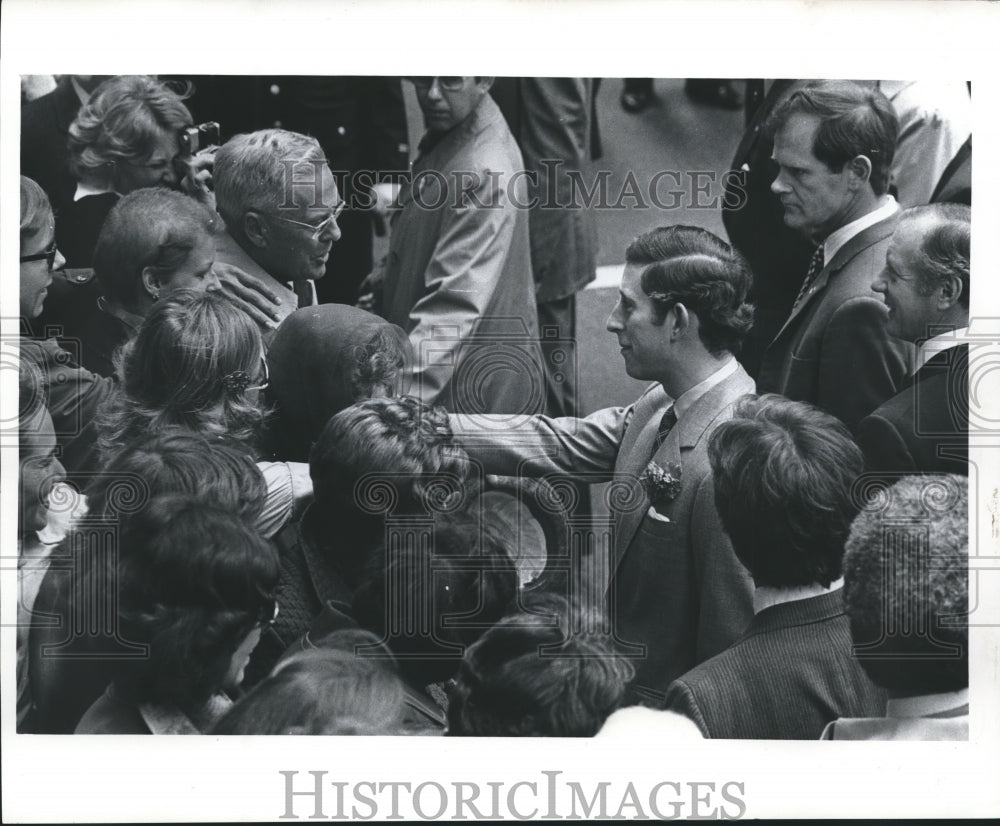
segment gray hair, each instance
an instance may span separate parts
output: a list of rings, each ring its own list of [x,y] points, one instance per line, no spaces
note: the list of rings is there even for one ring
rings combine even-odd
[[[245,212],[252,209],[277,208],[279,204],[291,203],[292,184],[303,186],[316,182],[318,199],[320,170],[325,161],[324,152],[315,138],[286,130],[269,129],[235,136],[225,143],[216,154],[213,173],[213,181],[218,211],[230,229],[237,226]],[[293,179],[287,179],[290,171]]]
[[[919,270],[913,274],[917,280],[918,291],[925,297],[953,276],[961,280],[962,292],[959,301],[962,308],[969,309],[971,226],[971,210],[967,205],[944,202],[910,208],[901,213],[899,222],[928,220],[930,224],[923,236],[918,254]]]

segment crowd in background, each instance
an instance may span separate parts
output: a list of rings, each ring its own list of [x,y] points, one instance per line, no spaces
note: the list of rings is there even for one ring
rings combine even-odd
[[[774,80],[687,82],[689,97],[719,107],[746,106],[746,131],[734,157],[725,240],[705,230],[672,224],[621,242],[627,264],[606,329],[618,338],[627,375],[652,383],[635,403],[583,415],[571,372],[561,368],[559,342],[577,338],[575,295],[595,278],[595,216],[566,193],[599,152],[593,78],[62,76],[51,87],[31,82],[21,111],[18,731],[28,733],[399,734],[611,736],[634,725],[673,737],[784,739],[966,739],[968,735],[968,369],[971,101],[967,84]],[[597,572],[580,527],[610,531],[610,571]],[[618,483],[607,525],[590,516],[588,484]],[[404,85],[412,85],[426,128],[418,148],[408,146]],[[641,79],[628,79],[620,104],[637,117],[657,100]],[[389,234],[385,257],[374,260],[373,236]]]

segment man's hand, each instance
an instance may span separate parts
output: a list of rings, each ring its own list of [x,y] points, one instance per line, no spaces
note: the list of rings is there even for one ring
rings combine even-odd
[[[398,197],[401,186],[397,183],[383,182],[375,184],[372,188],[372,194],[374,201],[372,206],[374,230],[377,236],[382,237],[386,234],[389,215],[391,211],[398,208]]]
[[[223,291],[231,301],[242,309],[256,322],[267,329],[275,330],[281,317],[279,309],[282,299],[260,280],[231,264],[216,262],[212,268],[219,280]]]
[[[195,155],[185,157],[183,162],[186,169],[183,177],[180,182],[181,190],[195,198],[214,212],[215,208],[215,198],[212,189],[212,175],[215,153],[218,147],[210,147]]]

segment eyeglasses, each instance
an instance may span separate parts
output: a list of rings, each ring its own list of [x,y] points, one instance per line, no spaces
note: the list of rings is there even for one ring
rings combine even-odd
[[[275,600],[271,600],[270,603],[261,609],[257,623],[257,627],[264,627],[273,626],[276,622],[279,612],[279,603]]]
[[[312,231],[311,240],[316,241],[324,231],[336,223],[337,220],[345,208],[347,202],[341,201],[330,215],[319,224],[316,225],[294,220],[278,215],[269,215],[274,219],[305,228]]]
[[[226,390],[233,393],[243,393],[249,391],[260,391],[269,388],[269,370],[267,361],[263,353],[261,355],[262,373],[262,377],[257,385],[252,383],[254,381],[246,371],[235,371],[223,377],[222,383]]]
[[[58,252],[56,243],[54,242],[44,251],[31,255],[20,257],[20,262],[24,263],[43,260],[47,261],[48,270],[53,270],[55,258]]]
[[[465,77],[457,76],[441,76],[437,77],[429,76],[415,76],[406,78],[420,91],[428,91],[433,85],[436,80],[440,89],[447,91],[458,91],[463,88],[465,81]]]

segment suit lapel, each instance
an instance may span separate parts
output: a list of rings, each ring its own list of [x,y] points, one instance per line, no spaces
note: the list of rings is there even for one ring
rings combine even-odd
[[[706,431],[726,408],[742,396],[755,391],[754,382],[741,367],[710,390],[693,404],[670,432],[654,456],[653,451],[660,418],[670,400],[662,391],[655,409],[641,428],[640,432],[626,459],[619,465],[618,473],[631,475],[628,479],[642,474],[651,459],[662,465],[672,462],[681,465],[683,486],[683,460],[687,452],[699,442]],[[612,575],[616,571],[648,510],[649,502],[643,490],[639,490],[641,504],[616,517],[616,531]]]
[[[898,222],[898,213],[867,228],[844,244],[824,267],[816,277],[813,287],[800,303],[793,309],[775,339],[781,338],[799,316],[818,300],[831,279],[862,251],[892,235]]]

